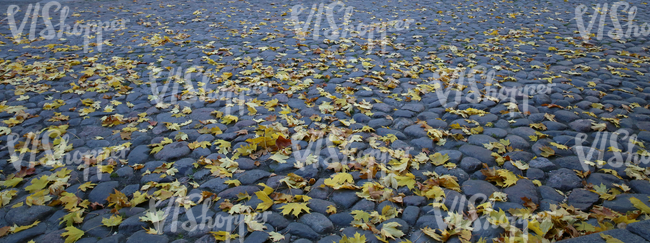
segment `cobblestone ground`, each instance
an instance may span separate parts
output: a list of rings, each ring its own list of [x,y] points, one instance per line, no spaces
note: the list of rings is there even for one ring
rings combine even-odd
[[[647,37],[650,32],[647,2],[545,1],[349,1],[336,3],[307,1],[134,1],[0,1],[4,19],[0,23],[0,170],[0,242],[308,242],[634,242],[650,242],[650,184],[649,180],[650,110],[649,62]]]

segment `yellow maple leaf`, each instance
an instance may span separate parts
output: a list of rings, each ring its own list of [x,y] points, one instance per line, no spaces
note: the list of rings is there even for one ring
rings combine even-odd
[[[551,148],[547,146],[543,146],[539,149],[543,152],[540,155],[547,158],[553,155],[555,155],[555,151]]]
[[[69,226],[65,228],[66,232],[62,233],[61,236],[66,238],[65,241],[65,243],[71,243],[75,242],[80,239],[84,235],[84,231],[81,230],[73,226]]]
[[[102,221],[101,221],[104,226],[110,227],[119,226],[122,221],[122,217],[119,215],[112,215],[108,218],[103,218]]]
[[[351,174],[342,172],[340,172],[336,174],[331,178],[325,179],[324,184],[331,187],[336,190],[343,188],[350,189],[355,189],[354,180]]]
[[[618,239],[617,239],[610,235],[606,235],[602,233],[600,233],[600,235],[606,242],[607,243],[624,243],[624,242]]]
[[[299,216],[302,211],[304,211],[307,213],[311,212],[310,211],[309,206],[308,208],[307,203],[289,203],[279,208],[283,210],[280,212],[284,215],[292,214],[297,217]]]
[[[643,213],[650,214],[650,207],[649,207],[644,203],[640,200],[634,197],[632,197],[631,196],[630,201],[634,206],[635,207],[643,212]]]
[[[49,182],[48,176],[46,176],[44,175],[39,178],[35,179],[32,179],[31,183],[32,184],[24,188],[28,191],[28,192],[33,193],[42,189],[46,187]]]
[[[9,231],[12,233],[16,233],[33,227],[39,224],[41,222],[39,221],[38,220],[33,223],[29,225],[21,226],[19,226],[15,224],[11,227]]]
[[[259,204],[258,203],[256,210],[264,211],[271,207],[274,203],[274,202],[268,195],[268,194],[263,191],[259,191],[255,192],[256,196],[263,202]]]

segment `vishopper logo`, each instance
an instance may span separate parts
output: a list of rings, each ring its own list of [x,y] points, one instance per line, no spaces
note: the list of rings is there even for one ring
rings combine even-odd
[[[17,13],[20,11],[20,7],[16,5],[10,5],[7,10],[7,16],[14,43],[21,44],[25,44],[36,39],[36,29],[40,10],[45,27],[40,33],[40,37],[47,40],[51,40],[55,38],[61,38],[65,35],[70,37],[82,35],[84,39],[84,52],[88,53],[93,51],[88,48],[92,45],[96,46],[98,51],[102,52],[102,44],[113,45],[103,40],[103,31],[113,31],[126,29],[126,23],[131,21],[128,19],[121,19],[110,21],[86,21],[84,25],[77,21],[72,27],[64,22],[68,16],[70,11],[68,6],[61,7],[62,5],[56,1],[49,1],[41,8],[40,2],[34,5],[29,4],[23,18],[19,25],[16,22]],[[51,7],[55,7],[54,12],[59,11],[59,24],[53,26],[50,15]],[[28,39],[23,39],[22,32],[29,21],[31,15],[31,21],[30,30]],[[93,32],[96,37],[96,44],[91,44],[90,39]],[[59,27],[58,34],[55,28],[57,25]]]
[[[272,212],[268,211],[260,212],[254,212],[250,206],[237,207],[237,210],[231,209],[227,214],[222,212],[212,215],[211,209],[214,205],[210,197],[204,200],[203,194],[194,193],[183,197],[178,197],[174,196],[164,201],[152,199],[149,200],[149,207],[140,218],[143,221],[152,223],[157,234],[171,234],[190,233],[195,231],[210,232],[217,238],[221,238],[225,242],[229,242],[234,239],[239,239],[239,242],[244,242],[246,234],[253,231],[264,230],[268,217]],[[191,207],[187,206],[195,204],[191,202],[197,202],[202,204]],[[167,202],[167,206],[163,205]]]
[[[619,168],[623,166],[637,165],[642,164],[647,166],[650,161],[650,153],[643,148],[643,143],[637,139],[639,137],[635,134],[631,134],[625,129],[620,129],[614,132],[601,131],[594,134],[594,139],[589,148],[582,145],[590,142],[589,135],[584,133],[577,134],[575,138],[576,151],[582,167],[584,171],[589,171],[591,165],[600,168],[606,165],[612,168]],[[606,161],[604,160],[605,152],[612,152],[613,155]],[[626,143],[625,152],[619,146],[619,142]]]
[[[463,97],[466,102],[475,104],[485,100],[490,100],[496,102],[508,101],[505,104],[509,111],[510,116],[513,117],[517,112],[528,113],[529,97],[539,94],[551,94],[552,88],[557,85],[553,83],[545,84],[536,84],[520,86],[507,87],[503,87],[496,83],[494,79],[497,67],[493,68],[488,71],[487,67],[479,65],[471,68],[466,74],[467,68],[455,69],[453,73],[444,75],[452,80],[445,83],[441,82],[441,77],[438,73],[434,75],[434,80],[438,80],[434,84],[436,94],[440,102],[443,107],[449,107],[454,104],[461,104]],[[484,84],[484,90],[478,87],[478,83]],[[454,99],[450,102],[449,96],[454,93]],[[518,105],[518,97],[521,102],[521,110]],[[467,85],[464,84],[467,78]],[[476,80],[479,75],[480,79]],[[481,97],[483,93],[485,97]]]
[[[375,33],[380,36],[378,41],[382,47],[382,53],[386,52],[385,48],[388,42],[386,36],[388,31],[400,31],[409,28],[409,25],[415,21],[413,19],[397,20],[382,22],[374,22],[369,24],[359,23],[355,28],[354,24],[350,23],[354,8],[351,6],[346,7],[343,2],[337,1],[328,5],[320,4],[313,4],[305,21],[300,21],[299,16],[308,9],[302,5],[296,5],[291,8],[291,17],[289,18],[299,39],[304,39],[309,33],[309,27],[314,20],[314,26],[312,30],[313,40],[318,40],[320,37],[320,27],[324,12],[329,26],[323,33],[324,37],[330,40],[336,40],[340,38],[352,37],[362,37],[367,35],[368,46],[367,49],[369,54],[374,46]],[[335,19],[341,19],[335,17],[335,9],[340,6],[337,13],[343,15],[343,24],[337,25]]]
[[[579,32],[584,42],[587,42],[593,34],[591,32],[599,16],[600,16],[597,29],[596,40],[602,40],[604,28],[608,13],[613,26],[614,27],[607,32],[607,36],[613,39],[618,40],[628,39],[632,37],[647,36],[650,34],[650,27],[647,22],[640,25],[640,26],[636,24],[634,19],[637,13],[637,7],[635,6],[630,7],[629,3],[621,1],[613,3],[608,10],[608,3],[598,4],[594,7],[587,27],[586,27],[582,16],[588,11],[588,7],[582,4],[575,8],[575,18]],[[627,14],[627,29],[625,32],[620,22],[618,17],[620,7],[624,7],[621,11]]]
[[[29,167],[33,167],[36,163],[47,166],[78,165],[84,169],[84,180],[89,181],[90,167],[95,165],[97,169],[97,177],[101,180],[103,167],[116,165],[118,161],[126,159],[129,147],[123,144],[116,146],[84,151],[76,150],[71,153],[72,147],[69,134],[64,134],[59,130],[53,129],[42,133],[29,133],[24,136],[25,140],[21,141],[20,136],[15,133],[9,134],[6,147],[9,151],[10,158],[9,161],[18,172],[25,164],[25,156],[29,153]],[[39,152],[42,155],[38,156]]]
[[[235,86],[234,81],[226,80],[232,76],[230,73],[219,76],[215,73],[202,71],[202,67],[198,66],[193,66],[186,68],[184,72],[182,67],[170,68],[168,71],[168,76],[165,82],[160,86],[157,81],[162,75],[161,69],[155,68],[151,66],[152,71],[149,75],[149,83],[152,95],[149,95],[149,99],[155,102],[157,108],[166,108],[181,101],[189,103],[194,103],[200,101],[212,103],[216,102],[225,101],[225,116],[230,115],[234,106],[237,105],[238,110],[240,116],[244,115],[245,111],[253,109],[258,104],[248,102],[247,96],[254,94],[258,95],[263,94],[268,92],[268,83],[262,82],[252,82],[247,85]],[[207,86],[224,82],[233,82],[233,87],[212,89]],[[194,80],[201,80],[195,85]],[[168,89],[173,82],[171,90]],[[195,74],[195,79],[191,78]]]

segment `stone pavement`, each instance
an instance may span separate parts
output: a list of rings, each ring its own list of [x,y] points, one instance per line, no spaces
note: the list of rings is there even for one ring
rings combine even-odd
[[[337,3],[309,1],[138,1],[0,1],[0,9],[7,10],[0,24],[0,181],[0,242],[316,242],[650,242],[650,174],[647,147],[650,143],[650,90],[648,44],[648,6],[645,1],[610,2],[560,1],[346,1]]]

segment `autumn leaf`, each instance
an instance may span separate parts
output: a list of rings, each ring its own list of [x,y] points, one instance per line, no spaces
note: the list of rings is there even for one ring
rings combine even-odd
[[[281,234],[277,232],[273,231],[274,232],[269,232],[269,237],[273,242],[277,242],[282,240],[285,239],[284,235]]]
[[[289,139],[287,139],[282,136],[278,136],[277,140],[276,141],[276,146],[277,146],[279,150],[283,149],[283,148],[291,146],[291,140]]]
[[[551,156],[555,155],[555,151],[551,148],[547,146],[543,146],[539,149],[543,152],[540,155],[547,158]]]
[[[119,215],[112,215],[108,218],[103,218],[102,221],[101,221],[104,226],[110,227],[119,226],[122,221],[122,217]]]
[[[311,212],[310,211],[309,206],[308,208],[307,203],[289,203],[279,208],[283,210],[280,212],[284,215],[292,214],[296,217],[298,217],[301,212],[304,211],[307,213]]]
[[[88,189],[92,188],[96,185],[95,183],[87,182],[82,184],[77,188],[80,190],[85,192]]]
[[[607,124],[605,123],[598,123],[592,122],[592,124],[591,128],[594,130],[599,131],[603,131],[607,129]]]
[[[227,125],[231,123],[236,122],[238,121],[238,117],[231,115],[227,115],[221,118],[222,122],[221,120],[222,123]]]
[[[62,217],[60,222],[59,223],[59,224],[66,223],[66,227],[71,226],[75,223],[81,223],[83,222],[83,218],[81,217],[83,213],[83,211],[79,210],[81,211],[75,211],[65,215]]]
[[[429,156],[432,164],[439,166],[445,163],[449,160],[449,158],[448,154],[444,154],[436,153],[434,154]]]
[[[263,191],[258,191],[254,193],[256,194],[256,196],[263,202],[258,204],[256,210],[264,211],[271,207],[274,203],[272,199],[268,196],[268,194]]]
[[[42,189],[46,187],[49,182],[48,176],[46,176],[44,175],[37,179],[32,179],[31,183],[32,184],[24,188],[30,193],[33,193]]]
[[[41,222],[39,221],[38,220],[33,223],[29,225],[21,226],[19,226],[15,224],[10,228],[10,232],[12,233],[16,233],[24,230],[29,229],[39,224]]]
[[[365,235],[361,235],[360,233],[356,232],[355,233],[354,237],[348,237],[345,235],[343,236],[339,242],[340,243],[365,243],[367,239],[366,239]]]
[[[400,230],[397,228],[401,226],[398,222],[387,222],[389,223],[384,223],[381,230],[381,235],[383,239],[389,238],[394,239],[402,237],[405,234]]]
[[[65,228],[66,232],[62,233],[61,236],[64,237],[65,237],[65,243],[73,243],[83,237],[84,233],[85,232],[73,226],[69,226]]]
[[[331,178],[325,179],[324,184],[331,187],[336,190],[341,189],[355,189],[356,187],[354,184],[354,180],[351,174],[341,172],[336,174]]]
[[[634,197],[632,197],[631,196],[630,201],[633,205],[635,207],[643,212],[643,213],[650,214],[650,207],[648,206],[640,200]]]
[[[225,242],[229,240],[235,239],[240,236],[237,234],[232,235],[230,232],[224,231],[212,231],[210,232],[209,232],[217,241],[221,241]]]
[[[274,160],[279,163],[284,164],[282,163],[286,163],[286,159],[290,158],[288,157],[290,156],[285,155],[280,152],[276,152],[274,155],[269,158],[270,159]]]
[[[624,243],[624,242],[618,239],[617,239],[610,235],[606,235],[602,233],[600,233],[600,235],[606,242],[607,243]]]
[[[4,181],[1,182],[3,183],[2,185],[6,187],[14,187],[18,184],[23,181],[23,178],[17,177],[12,177],[14,178],[10,178]]]
[[[329,205],[326,210],[326,213],[331,214],[336,214],[337,212],[337,210],[335,206],[333,205]]]

